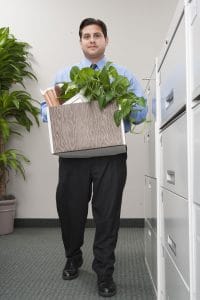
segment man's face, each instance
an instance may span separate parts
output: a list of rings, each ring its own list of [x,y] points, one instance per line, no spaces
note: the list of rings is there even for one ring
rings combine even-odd
[[[104,55],[105,49],[107,45],[108,41],[108,39],[104,37],[103,33],[101,29],[98,25],[89,25],[85,27],[84,27],[82,31],[82,36],[80,42],[81,47],[85,56],[90,60],[93,61],[97,61],[101,59]]]

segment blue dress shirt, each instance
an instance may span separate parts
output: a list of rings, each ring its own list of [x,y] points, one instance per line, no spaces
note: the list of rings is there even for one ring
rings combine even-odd
[[[130,84],[129,90],[130,89],[133,93],[134,91],[135,95],[139,97],[143,97],[143,91],[141,86],[139,82],[134,75],[130,73],[127,69],[114,63],[111,64],[116,68],[116,69],[118,73],[119,74],[125,77],[129,80]],[[138,105],[134,105],[134,110],[131,114],[131,117],[135,120],[134,124],[139,124],[145,120],[147,112],[147,107],[142,107]],[[54,81],[54,85],[59,83],[68,82],[70,81],[70,71],[72,67],[68,67],[61,71],[57,74]],[[90,67],[92,63],[92,62],[86,58],[79,63],[74,65],[74,66],[78,66],[81,69],[85,67]],[[41,113],[43,122],[47,122],[46,109],[46,103],[42,102],[41,105]],[[96,63],[97,67],[98,68],[95,69],[100,70],[104,67],[108,60],[104,57],[101,60]],[[130,131],[131,127],[130,123],[126,120],[124,120],[125,129],[125,133],[126,132]]]

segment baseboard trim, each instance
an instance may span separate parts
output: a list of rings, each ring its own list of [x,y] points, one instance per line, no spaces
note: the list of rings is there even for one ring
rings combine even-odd
[[[32,218],[16,218],[14,222],[14,226],[17,227],[58,227],[60,226],[59,219],[50,219]],[[144,218],[139,218],[129,219],[124,218],[120,219],[120,227],[129,227],[144,228]],[[92,219],[87,219],[86,226],[86,228],[93,228],[95,227],[94,220]]]

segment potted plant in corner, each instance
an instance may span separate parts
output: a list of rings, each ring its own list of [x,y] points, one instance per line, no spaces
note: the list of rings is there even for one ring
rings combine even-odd
[[[31,71],[31,65],[29,61],[29,46],[27,43],[19,41],[10,33],[9,28],[0,28],[0,235],[6,234],[13,231],[14,218],[16,201],[14,196],[7,194],[6,187],[9,177],[9,172],[13,170],[20,173],[25,180],[25,174],[23,164],[30,161],[21,153],[16,149],[9,149],[8,144],[13,134],[21,135],[21,128],[25,128],[28,132],[33,124],[33,120],[39,125],[38,115],[40,110],[33,103],[37,100],[33,100],[30,94],[26,90],[23,82],[25,78],[37,79]]]

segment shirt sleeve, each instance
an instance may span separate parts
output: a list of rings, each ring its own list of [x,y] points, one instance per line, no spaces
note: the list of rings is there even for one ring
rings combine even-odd
[[[44,100],[42,103],[41,101],[40,109],[40,113],[42,121],[45,123],[47,122],[47,104]]]
[[[148,110],[147,106],[144,107],[137,104],[136,104],[134,105],[133,105],[131,114],[130,115],[131,118],[134,119],[134,124],[137,125],[143,122],[146,118],[146,117]],[[142,89],[141,85],[135,76],[131,74],[131,73],[127,71],[125,74],[125,76],[129,79],[130,85],[129,89],[138,97],[144,97],[143,89]],[[128,120],[124,120],[125,130],[125,132],[129,132],[131,129],[131,125],[129,121]]]
[[[70,78],[70,72],[71,68],[69,67],[68,67],[63,70],[59,71],[56,75],[53,84],[54,82],[54,85],[65,82],[69,82],[71,81]]]

